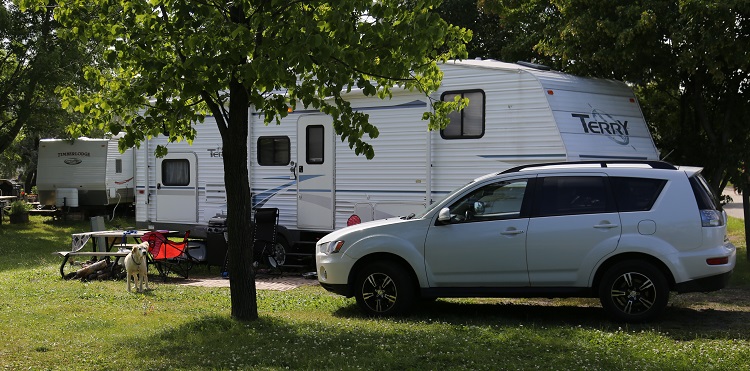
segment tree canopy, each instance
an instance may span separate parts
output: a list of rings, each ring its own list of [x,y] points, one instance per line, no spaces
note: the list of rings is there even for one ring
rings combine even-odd
[[[55,92],[56,86],[77,81],[82,64],[90,64],[92,54],[85,52],[87,45],[76,40],[64,40],[59,38],[56,31],[59,25],[52,17],[53,13],[51,8],[41,8],[36,11],[21,12],[11,1],[2,0],[0,8],[0,98],[0,156],[3,160],[1,172],[8,176],[15,176],[17,171],[27,173],[26,188],[30,188],[35,170],[34,159],[39,138],[54,135],[63,135],[65,126],[75,118],[60,108],[60,101]]]
[[[367,96],[389,97],[394,86],[431,93],[440,85],[441,75],[437,62],[465,55],[465,43],[471,34],[444,21],[434,11],[440,0],[384,0],[302,1],[286,0],[204,1],[186,2],[170,0],[132,1],[72,0],[55,6],[55,17],[66,26],[67,36],[96,41],[106,46],[102,63],[85,68],[85,76],[96,88],[83,92],[74,87],[64,88],[63,106],[88,117],[78,128],[84,133],[92,127],[109,128],[113,133],[126,132],[120,147],[136,146],[147,137],[166,134],[173,141],[194,139],[195,131],[192,126],[209,114],[216,119],[222,139],[228,207],[229,261],[233,318],[252,319],[257,316],[251,261],[251,231],[249,227],[250,195],[247,168],[248,107],[262,114],[266,123],[274,123],[299,106],[317,110],[333,116],[335,130],[356,153],[371,157],[375,154],[365,139],[378,137],[378,130],[368,122],[367,115],[352,110],[342,94],[358,88]],[[432,128],[447,123],[446,113],[459,107],[463,102],[433,102],[433,111],[425,114]],[[47,0],[23,0],[24,5],[34,9],[48,5]]]
[[[481,0],[477,3],[485,10],[498,15],[504,28],[509,29],[509,43],[526,48],[528,55],[540,62],[571,73],[623,80],[632,84],[641,98],[641,102],[658,146],[667,160],[677,163],[704,166],[706,177],[717,192],[731,180],[736,184],[747,184],[747,173],[741,169],[748,161],[750,132],[746,129],[750,121],[750,2],[739,0],[717,1],[695,0],[658,0],[643,2],[624,2],[613,0]]]

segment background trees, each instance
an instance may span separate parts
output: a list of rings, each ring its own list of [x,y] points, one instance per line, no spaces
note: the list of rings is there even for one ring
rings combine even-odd
[[[637,2],[625,2],[614,0],[477,0],[479,9],[497,15],[506,38],[500,48],[500,59],[508,58],[533,60],[570,73],[623,80],[631,84],[636,91],[658,148],[664,158],[670,162],[704,167],[704,175],[718,196],[730,181],[743,192],[746,219],[750,218],[750,173],[746,170],[750,160],[750,77],[750,2],[739,0],[657,0]],[[471,28],[476,33],[482,34],[484,28]],[[470,0],[445,0],[450,4]],[[746,226],[749,237],[750,227]]]
[[[39,138],[54,136],[63,136],[65,127],[74,117],[61,108],[55,89],[58,85],[76,83],[83,65],[91,63],[91,53],[86,52],[86,45],[74,40],[63,40],[58,37],[57,29],[60,25],[52,18],[52,8],[41,8],[36,11],[21,12],[10,0],[0,0],[0,75],[0,157],[2,161],[0,173],[7,178],[21,172],[27,192],[34,182],[36,154]]]
[[[705,166],[704,173],[714,189],[719,192],[729,181],[746,188],[747,176],[743,168],[750,154],[746,144],[750,136],[748,113],[750,106],[750,5],[747,1],[659,0],[644,2],[624,2],[613,0],[478,0],[477,5],[482,11],[496,15],[503,31],[502,46],[494,48],[500,55],[477,55],[508,60],[533,60],[570,73],[623,80],[633,85],[639,97],[656,142],[666,160],[676,163]],[[485,28],[471,28],[481,38]],[[450,4],[469,0],[446,0]],[[447,13],[447,20],[452,21],[451,13]]]
[[[68,35],[83,40],[94,40],[105,48],[102,63],[84,67],[84,77],[94,88],[87,92],[72,86],[64,88],[63,106],[86,117],[77,128],[81,134],[95,128],[126,132],[120,148],[137,145],[148,136],[168,135],[171,141],[195,139],[193,125],[209,114],[214,116],[221,134],[228,206],[229,254],[232,307],[232,316],[239,319],[257,318],[254,281],[251,263],[250,195],[247,166],[248,107],[260,112],[267,123],[277,122],[291,110],[298,108],[317,109],[333,117],[335,130],[356,153],[371,157],[375,153],[365,139],[377,137],[378,129],[367,122],[367,115],[352,110],[340,94],[359,87],[363,94],[388,97],[394,85],[430,93],[439,86],[441,74],[435,62],[465,55],[466,32],[443,21],[433,10],[437,0],[388,0],[373,2],[369,0],[317,1],[256,0],[211,2],[71,0],[55,6],[55,16],[66,28]],[[426,115],[434,128],[446,122],[445,113],[459,106],[459,102],[434,102],[435,113]],[[24,0],[24,4],[35,10],[48,5],[46,0]]]

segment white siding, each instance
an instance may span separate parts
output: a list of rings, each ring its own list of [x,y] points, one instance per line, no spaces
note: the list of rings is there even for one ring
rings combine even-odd
[[[220,135],[213,117],[208,116],[203,123],[194,126],[197,131],[196,140],[191,144],[185,142],[171,143],[167,144],[167,138],[160,137],[151,138],[137,149],[136,160],[136,221],[142,223],[159,222],[156,218],[156,203],[154,199],[156,187],[156,158],[154,154],[157,145],[166,145],[170,151],[189,152],[195,152],[197,159],[198,205],[198,225],[205,225],[209,219],[217,214],[226,212],[226,202],[224,184],[224,174],[223,161],[220,155],[222,147]]]
[[[353,150],[349,148],[348,142],[337,141],[335,186],[336,190],[336,215],[335,228],[345,227],[347,220],[354,212],[355,206],[368,212],[360,216],[363,221],[393,216],[403,215],[420,210],[427,205],[428,158],[427,147],[428,136],[427,123],[420,118],[429,108],[425,97],[419,93],[400,92],[391,99],[382,101],[376,98],[352,99],[353,106],[361,112],[368,114],[370,122],[379,129],[379,138],[372,139],[365,137],[365,141],[373,146],[376,155],[369,161],[364,155],[356,156]]]
[[[531,74],[512,65],[496,63],[498,68],[490,68],[449,64],[443,67],[445,74],[441,90],[432,96],[437,100],[444,91],[479,89],[485,93],[485,135],[478,139],[442,139],[439,132],[432,133],[433,180],[433,199],[437,200],[456,187],[465,183],[470,179],[492,172],[498,172],[513,166],[532,162],[549,161],[564,161],[566,152],[561,140],[560,133],[553,117],[539,81]]]

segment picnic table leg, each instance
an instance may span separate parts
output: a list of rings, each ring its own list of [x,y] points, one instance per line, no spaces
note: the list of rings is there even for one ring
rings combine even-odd
[[[69,256],[70,255],[66,254],[63,259],[62,263],[60,267],[60,273],[62,278],[64,279],[65,277],[64,271],[64,267],[67,262],[69,258]]]
[[[120,256],[116,256],[114,262],[110,268],[110,278],[113,279],[114,279],[115,273],[115,269],[121,257]]]

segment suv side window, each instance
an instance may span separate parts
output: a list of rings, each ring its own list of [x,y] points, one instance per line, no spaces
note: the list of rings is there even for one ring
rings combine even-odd
[[[661,179],[641,178],[619,177],[610,177],[610,182],[612,185],[619,211],[623,212],[646,211],[651,209],[666,183],[666,180]]]
[[[524,196],[526,192],[528,181],[527,179],[517,179],[517,180],[497,182],[480,187],[462,198],[450,206],[452,222],[470,222],[509,219],[520,217]]]
[[[603,176],[562,176],[560,177],[547,177],[540,180],[538,191],[538,216],[552,216],[586,214],[616,212],[615,204],[607,185],[607,178]]]

